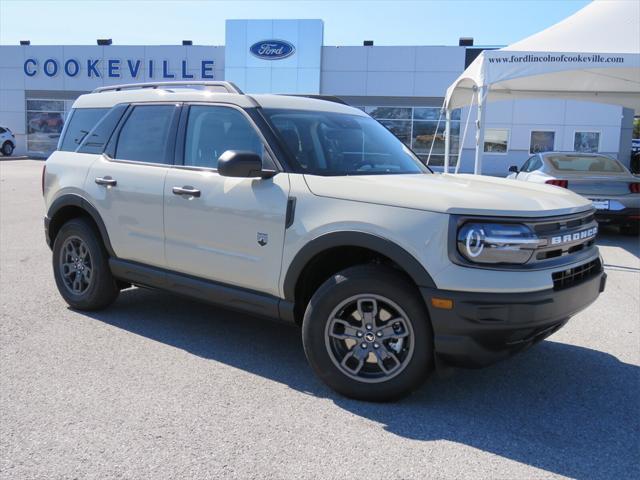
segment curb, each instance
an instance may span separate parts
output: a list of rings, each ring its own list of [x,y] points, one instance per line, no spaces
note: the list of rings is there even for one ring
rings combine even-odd
[[[25,160],[30,159],[37,160],[39,159],[29,157],[27,156],[10,156],[8,157],[4,156],[0,156],[0,161],[8,161],[21,160]]]

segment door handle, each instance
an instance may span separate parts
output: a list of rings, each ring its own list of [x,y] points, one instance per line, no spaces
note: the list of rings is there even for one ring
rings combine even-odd
[[[95,183],[99,185],[108,186],[115,186],[117,185],[117,181],[110,176],[107,176],[103,177],[99,177],[95,178]]]
[[[182,187],[173,187],[172,190],[173,194],[178,195],[182,195],[196,197],[200,197],[201,193],[200,190],[193,188],[195,187],[188,186],[184,186]]]

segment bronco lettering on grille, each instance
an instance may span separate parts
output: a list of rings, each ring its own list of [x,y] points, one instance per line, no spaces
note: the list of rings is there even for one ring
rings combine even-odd
[[[551,237],[550,241],[551,245],[558,245],[572,242],[582,240],[593,238],[597,234],[598,228],[594,227],[587,229],[581,231],[570,234],[560,235]]]

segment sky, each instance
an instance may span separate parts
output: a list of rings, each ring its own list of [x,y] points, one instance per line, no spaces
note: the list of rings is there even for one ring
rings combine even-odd
[[[324,45],[361,45],[363,40],[374,40],[375,45],[457,45],[460,36],[474,36],[476,45],[491,46],[507,45],[546,28],[569,16],[587,4],[589,0],[448,0],[365,0],[267,1],[143,0],[0,0],[0,45],[15,45],[21,40],[30,40],[33,45],[95,45],[96,38],[112,38],[115,45],[173,45],[187,39],[202,45],[224,45],[224,20],[229,19],[321,18],[324,22]]]

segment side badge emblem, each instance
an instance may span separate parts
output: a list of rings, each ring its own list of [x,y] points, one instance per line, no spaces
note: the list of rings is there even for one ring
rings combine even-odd
[[[257,243],[261,246],[265,246],[268,242],[268,234],[259,232],[257,234]]]

